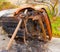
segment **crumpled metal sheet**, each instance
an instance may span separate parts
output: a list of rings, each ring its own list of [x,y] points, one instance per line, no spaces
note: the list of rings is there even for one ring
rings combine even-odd
[[[46,47],[48,48],[46,50],[48,50],[48,52],[60,52],[60,38],[52,38],[52,40],[51,41],[45,44]],[[6,48],[7,45],[9,41],[9,38],[7,36],[5,36],[5,34],[3,35],[0,34],[0,51],[1,51],[1,49],[3,49],[3,47]],[[23,51],[26,50],[26,46],[24,45],[25,47],[22,46],[22,45],[17,45],[17,44],[15,44],[15,41],[11,49],[9,50],[10,52],[16,52],[20,50],[19,48],[23,47],[23,48],[25,48]],[[6,10],[5,12],[2,11],[0,12],[0,18],[2,15],[5,15],[7,11],[9,11],[9,10]],[[11,12],[12,11],[16,9],[11,9],[10,13],[13,13],[13,12]],[[33,48],[34,50],[36,50],[36,48]],[[29,47],[29,49],[32,49]],[[4,38],[5,40],[3,40]],[[19,50],[17,50],[18,48]],[[37,44],[36,45],[37,45]],[[20,46],[21,46],[21,47]],[[38,46],[39,47],[39,46]],[[40,49],[40,48],[39,48]],[[26,51],[25,52],[26,52]]]

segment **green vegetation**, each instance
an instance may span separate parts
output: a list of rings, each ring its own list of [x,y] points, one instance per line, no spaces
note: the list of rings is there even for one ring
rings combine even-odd
[[[5,2],[7,0],[0,0],[0,2]]]
[[[58,37],[60,37],[60,17],[56,17],[56,20],[55,21],[51,20],[52,28],[52,30],[53,36]]]
[[[52,28],[52,33],[54,37],[59,37],[60,39],[60,16],[55,16],[56,19],[52,19],[54,18],[52,14],[51,14],[49,10],[47,10],[48,15],[50,19]]]
[[[11,8],[15,8],[18,7],[14,5],[9,2],[7,2],[4,0],[0,0],[0,10],[11,9]]]

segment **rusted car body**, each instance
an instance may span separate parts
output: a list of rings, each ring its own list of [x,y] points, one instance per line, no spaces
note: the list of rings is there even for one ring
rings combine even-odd
[[[14,31],[18,23],[19,19],[22,19],[22,22],[21,27],[20,27],[18,32],[15,38],[15,40],[19,40],[19,42],[21,38],[22,40],[25,33],[26,40],[30,39],[28,38],[33,39],[44,40],[48,40],[46,39],[51,40],[52,36],[52,32],[51,25],[49,17],[45,8],[40,7],[40,5],[33,5],[29,4],[31,5],[24,5],[20,6],[20,7],[15,13],[14,11],[13,17],[5,17],[7,18],[3,17],[2,20],[3,21],[2,24],[3,28],[9,35],[7,36],[11,37],[13,35],[11,35]],[[38,7],[37,8],[37,6],[38,6]]]

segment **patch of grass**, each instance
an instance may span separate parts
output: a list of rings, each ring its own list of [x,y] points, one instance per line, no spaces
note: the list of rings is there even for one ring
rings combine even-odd
[[[0,0],[0,2],[5,2],[7,0]]]
[[[11,9],[11,8],[15,8],[18,7],[14,5],[9,2],[0,2],[0,10]]]
[[[53,16],[47,8],[47,12],[51,22],[52,29],[52,33],[54,37],[59,37],[60,39],[60,16],[57,16],[55,20],[53,20]]]
[[[52,30],[53,36],[58,37],[60,37],[60,17],[56,17],[56,20],[51,23],[52,26]]]

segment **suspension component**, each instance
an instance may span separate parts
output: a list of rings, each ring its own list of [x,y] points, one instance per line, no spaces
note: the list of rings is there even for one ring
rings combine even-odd
[[[51,40],[52,36],[52,32],[50,20],[46,11],[44,8],[36,9],[36,7],[35,9],[36,5],[27,5],[25,6],[20,8],[14,13],[14,17],[8,17],[4,18],[3,16],[2,20],[3,20],[2,24],[3,28],[9,35],[7,36],[11,37],[13,35],[11,35],[14,31],[17,25],[20,18],[22,19],[22,22],[17,34],[15,38],[16,41],[21,41],[22,39],[22,42],[24,37],[26,41],[27,40],[30,39],[34,40],[32,39],[44,40],[44,41],[48,39],[49,40]],[[39,7],[40,7],[40,6],[39,5]]]

